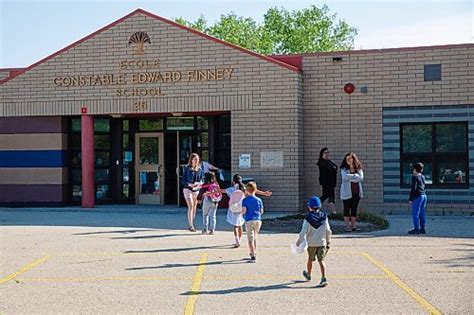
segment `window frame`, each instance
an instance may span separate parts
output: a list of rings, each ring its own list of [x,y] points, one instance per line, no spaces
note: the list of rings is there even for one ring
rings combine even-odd
[[[468,121],[445,121],[441,122],[414,122],[400,123],[399,127],[400,129],[400,174],[400,188],[410,188],[409,184],[404,183],[403,163],[410,160],[415,157],[424,157],[432,160],[432,184],[427,184],[428,187],[435,188],[460,189],[465,189],[469,188],[469,136]],[[440,125],[446,125],[448,124],[455,124],[464,125],[466,130],[465,137],[465,147],[467,149],[463,152],[436,152],[436,127]],[[431,140],[431,152],[423,153],[424,152],[404,153],[403,132],[404,131],[403,127],[408,126],[413,126],[416,125],[429,125],[432,127]],[[464,159],[464,168],[466,171],[465,179],[466,178],[465,183],[439,183],[438,180],[437,168],[439,163],[446,158],[458,158],[461,157]]]

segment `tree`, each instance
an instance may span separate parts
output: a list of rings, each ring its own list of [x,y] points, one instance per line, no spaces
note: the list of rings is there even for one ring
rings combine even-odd
[[[176,18],[177,22],[212,36],[262,54],[278,54],[301,53],[323,51],[349,50],[354,48],[354,40],[358,30],[342,20],[337,20],[336,14],[330,14],[329,8],[325,5],[318,7],[313,5],[308,8],[291,12],[283,8],[279,9],[275,7],[270,8],[264,16],[264,21],[260,25],[251,18],[239,17],[233,12],[226,15],[221,15],[220,20],[210,27],[202,14],[195,22],[186,21],[182,18]]]

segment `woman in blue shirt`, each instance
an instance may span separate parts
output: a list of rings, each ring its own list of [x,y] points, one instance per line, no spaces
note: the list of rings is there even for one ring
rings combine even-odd
[[[187,204],[188,210],[187,214],[189,230],[194,233],[196,230],[193,223],[195,218],[198,201],[197,199],[200,188],[203,182],[203,177],[204,173],[201,167],[200,158],[198,154],[192,153],[189,158],[188,165],[184,169],[183,175],[181,181],[181,185],[183,189],[183,194]]]

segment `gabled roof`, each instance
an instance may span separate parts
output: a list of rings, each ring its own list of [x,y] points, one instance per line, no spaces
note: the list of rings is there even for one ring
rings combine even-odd
[[[23,68],[19,71],[11,72],[10,76],[0,81],[0,84],[5,83],[47,61],[59,55],[104,31],[116,25],[137,14],[142,14],[153,18],[182,29],[215,42],[232,48],[261,59],[265,61],[270,62],[296,72],[300,71],[297,67],[264,55],[259,54],[244,48],[224,41],[213,37],[193,29],[156,15],[142,9],[137,9],[129,14],[105,26],[85,37],[48,56],[25,68]]]

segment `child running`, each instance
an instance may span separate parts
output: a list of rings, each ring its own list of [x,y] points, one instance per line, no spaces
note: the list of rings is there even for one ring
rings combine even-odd
[[[261,217],[264,211],[263,203],[261,199],[255,196],[257,190],[257,186],[255,182],[249,182],[246,186],[247,196],[242,202],[242,213],[244,216],[247,235],[250,252],[250,258],[252,262],[256,262],[257,241],[257,237],[261,227],[262,222]]]
[[[234,248],[240,247],[242,235],[242,227],[245,222],[243,215],[241,211],[242,204],[241,203],[244,198],[240,201],[240,205],[238,205],[236,211],[232,211],[230,203],[229,208],[227,214],[227,222],[233,226],[233,230],[235,239]],[[245,187],[242,181],[242,176],[238,174],[234,174],[232,181],[232,186],[224,190],[221,190],[222,193],[226,193],[230,199],[234,192],[240,191],[245,193]],[[256,194],[267,196],[271,196],[273,192],[269,191],[261,191],[257,189]]]
[[[205,184],[201,187],[206,188],[207,186],[207,191],[203,195],[203,203],[202,207],[203,217],[203,227],[202,234],[206,234],[213,235],[216,227],[216,215],[218,204],[222,197],[222,194],[214,172],[209,172],[205,174]]]
[[[325,212],[320,211],[321,205],[321,201],[318,197],[314,196],[309,199],[307,204],[309,212],[305,217],[299,237],[295,245],[299,246],[306,238],[308,245],[307,249],[308,253],[307,270],[303,271],[303,275],[309,282],[311,279],[311,275],[313,263],[317,258],[320,267],[321,275],[321,280],[318,287],[324,287],[328,285],[326,277],[326,266],[324,260],[325,257],[329,248],[332,232]]]

